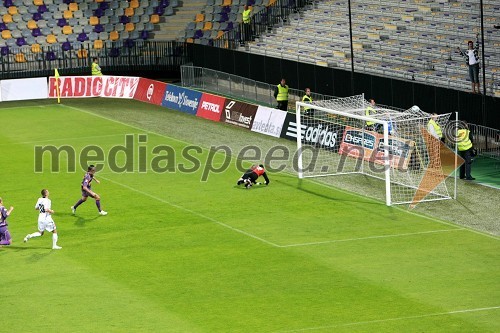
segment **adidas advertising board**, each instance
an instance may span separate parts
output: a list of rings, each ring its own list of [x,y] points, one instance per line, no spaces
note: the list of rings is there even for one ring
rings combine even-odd
[[[151,79],[140,78],[138,86],[135,92],[134,99],[145,102],[157,105],[161,105],[164,97],[167,84],[159,81],[149,80]]]
[[[196,115],[203,118],[215,121],[220,121],[224,108],[226,99],[223,97],[213,95],[207,93],[203,93]]]
[[[163,96],[162,106],[194,115],[197,113],[198,107],[203,93],[188,89],[170,84],[168,84],[164,97]]]
[[[221,122],[229,123],[230,124],[248,129],[251,129],[257,110],[258,106],[237,101],[230,99],[226,99],[224,107],[224,111],[221,118]]]
[[[255,132],[275,137],[280,137],[287,112],[280,110],[262,106],[259,106],[256,113],[251,130]]]
[[[285,119],[282,132],[280,137],[295,141],[299,130],[301,131],[301,135],[304,143],[320,148],[329,149],[327,150],[337,151],[339,147],[339,141],[338,139],[340,134],[343,130],[343,126],[326,122],[317,121],[314,125],[308,125],[302,124],[300,129],[297,128],[296,115],[288,113]]]

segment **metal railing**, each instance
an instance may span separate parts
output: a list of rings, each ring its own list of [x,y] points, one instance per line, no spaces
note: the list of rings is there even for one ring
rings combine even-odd
[[[103,73],[110,72],[146,70],[179,70],[180,65],[190,61],[188,46],[182,42],[168,41],[164,42],[146,41],[140,41],[133,42],[127,41],[106,42],[101,49],[95,49],[91,43],[84,43],[75,48],[68,44],[55,44],[33,48],[29,46],[15,47],[0,47],[0,79],[31,77],[52,75],[55,68],[63,75],[90,73],[90,67],[93,58],[98,58]]]
[[[468,124],[469,128],[473,136],[474,148],[476,148],[479,156],[485,156],[500,159],[500,130],[492,128],[474,124]]]
[[[275,89],[279,81],[275,85],[257,81],[242,77],[210,69],[188,65],[181,65],[181,82],[182,86],[201,90],[250,102],[261,105],[265,105],[275,107],[277,103],[274,94]],[[295,102],[302,99],[305,93],[303,90],[289,88],[289,103],[288,110],[291,111],[295,110]],[[314,101],[334,99],[337,97],[319,94],[312,92],[311,95]]]

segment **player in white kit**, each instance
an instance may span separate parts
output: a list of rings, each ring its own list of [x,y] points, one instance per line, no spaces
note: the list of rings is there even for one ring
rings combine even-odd
[[[52,249],[61,249],[63,248],[57,245],[58,237],[55,223],[51,216],[54,212],[51,208],[51,200],[47,197],[49,197],[49,192],[46,188],[41,191],[42,196],[43,197],[39,198],[35,206],[35,210],[39,210],[38,225],[38,231],[34,233],[28,235],[24,238],[24,242],[26,242],[30,239],[34,237],[38,237],[43,235],[45,230],[53,233],[52,238]]]

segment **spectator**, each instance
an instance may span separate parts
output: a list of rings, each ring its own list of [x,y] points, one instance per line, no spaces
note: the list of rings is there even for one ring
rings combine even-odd
[[[306,88],[305,90],[305,94],[302,98],[302,102],[306,103],[310,103],[313,101],[310,88]],[[306,115],[310,116],[314,116],[314,109],[312,109],[309,107],[303,107],[304,113]]]
[[[476,36],[476,44],[474,47],[474,43],[472,40],[468,41],[468,48],[464,53],[458,46],[457,49],[464,59],[469,69],[469,76],[471,81],[472,89],[472,93],[476,93],[480,94],[479,71],[479,58],[478,54],[479,48],[479,33]]]
[[[473,154],[473,139],[472,135],[469,130],[468,126],[466,122],[464,122],[466,128],[457,130],[457,147],[459,154],[466,162],[460,166],[460,179],[471,180],[476,180],[471,175],[471,169]]]
[[[288,105],[288,92],[289,88],[286,84],[286,81],[283,77],[280,82],[281,83],[277,85],[274,93],[274,97],[276,98],[278,105],[277,104],[278,109],[285,111],[287,111]]]

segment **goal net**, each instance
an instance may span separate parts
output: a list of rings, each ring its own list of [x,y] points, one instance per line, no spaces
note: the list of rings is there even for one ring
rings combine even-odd
[[[387,205],[398,204],[407,204],[414,205],[423,201],[451,199],[453,192],[447,185],[445,181],[456,169],[458,162],[455,152],[444,145],[440,138],[432,135],[429,129],[429,121],[433,118],[444,134],[452,114],[433,116],[415,106],[407,110],[401,110],[373,105],[364,99],[363,94],[349,97],[310,103],[296,102],[297,148],[298,148],[297,169],[299,178],[355,174],[360,174],[382,180],[377,187],[385,186],[385,201]]]

